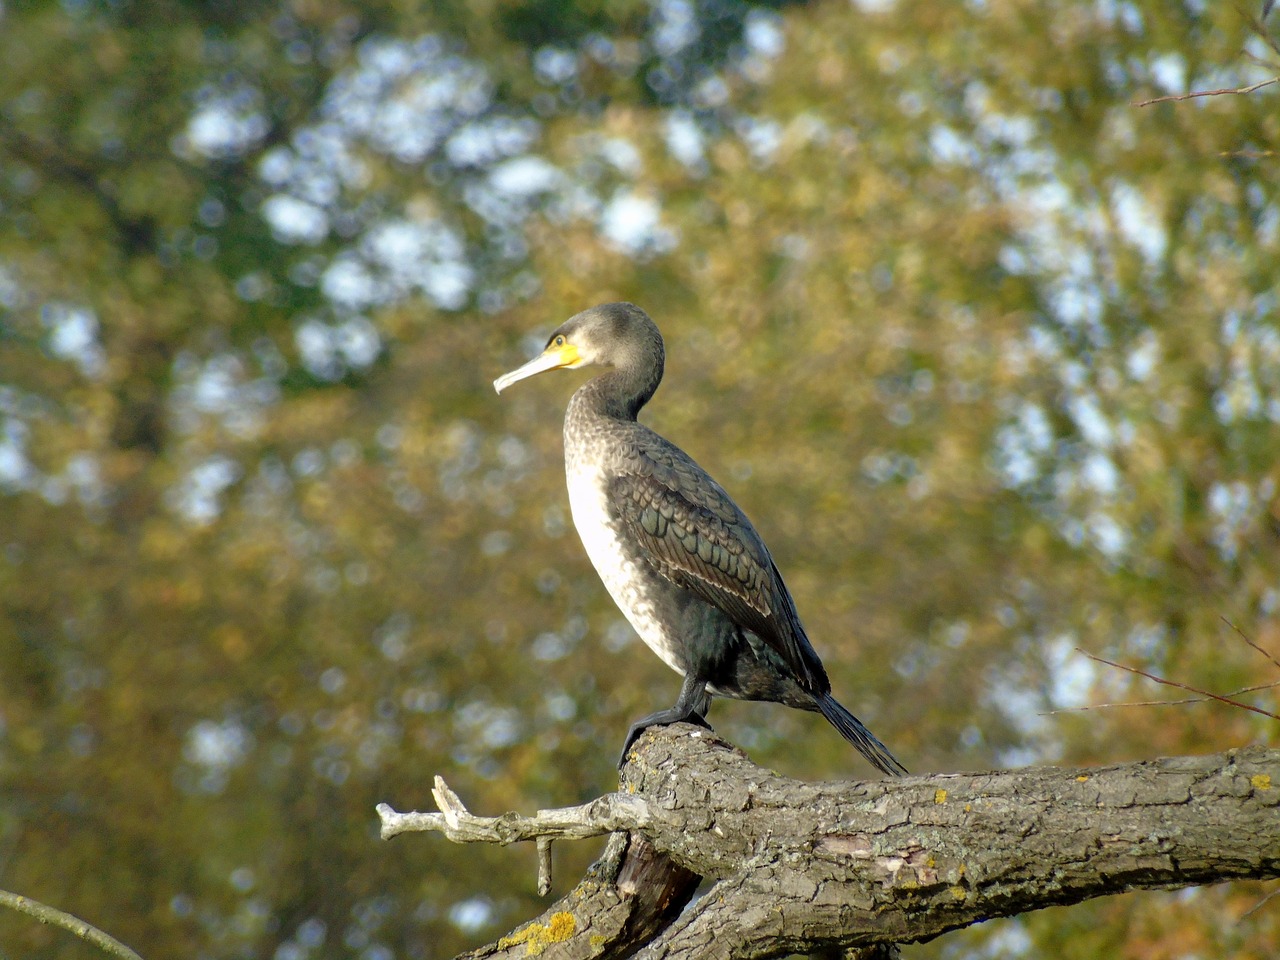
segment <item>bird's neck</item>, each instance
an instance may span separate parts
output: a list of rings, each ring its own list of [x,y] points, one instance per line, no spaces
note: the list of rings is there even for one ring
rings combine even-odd
[[[585,414],[618,420],[635,421],[640,410],[651,398],[661,380],[661,368],[647,375],[642,371],[615,368],[589,381],[575,393],[571,405]]]

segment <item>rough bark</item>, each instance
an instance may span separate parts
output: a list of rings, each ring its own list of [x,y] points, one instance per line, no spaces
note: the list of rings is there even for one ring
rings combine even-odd
[[[538,917],[492,943],[459,956],[457,960],[540,957],[550,960],[601,960],[630,957],[669,924],[691,898],[702,878],[675,864],[638,834],[618,833],[612,836],[605,852],[573,890]]]
[[[1085,769],[1037,768],[1008,772],[922,776],[886,780],[802,783],[753,766],[742,754],[693,727],[678,725],[646,733],[623,771],[622,793],[643,799],[631,836],[617,834],[605,856],[579,885],[538,920],[468,957],[537,956],[544,958],[760,958],[858,948],[851,956],[873,956],[894,944],[928,939],[975,922],[1135,889],[1168,889],[1236,879],[1280,877],[1280,750],[1255,747],[1210,756],[1171,758]],[[703,897],[682,912],[700,876],[716,881]]]

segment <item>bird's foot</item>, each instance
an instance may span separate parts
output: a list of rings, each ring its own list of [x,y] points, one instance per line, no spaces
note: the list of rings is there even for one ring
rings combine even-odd
[[[629,752],[637,739],[648,728],[654,726],[664,726],[679,722],[693,723],[710,731],[714,731],[704,716],[695,711],[682,709],[678,706],[670,709],[656,712],[641,719],[630,727],[618,761],[618,768],[625,766]]]

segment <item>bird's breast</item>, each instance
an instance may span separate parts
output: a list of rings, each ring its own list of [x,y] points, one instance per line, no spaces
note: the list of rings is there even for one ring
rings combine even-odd
[[[662,579],[640,554],[639,545],[628,541],[618,520],[610,514],[607,495],[607,474],[604,467],[566,445],[566,472],[572,519],[588,556],[615,603],[641,638],[666,664],[679,673],[684,674],[684,659],[678,639],[671,632],[670,595],[676,588]]]

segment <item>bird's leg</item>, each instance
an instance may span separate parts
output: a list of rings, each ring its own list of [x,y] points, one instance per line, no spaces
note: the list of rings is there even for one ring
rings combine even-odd
[[[672,724],[678,722],[691,722],[712,731],[710,724],[706,721],[705,716],[712,698],[706,689],[706,681],[698,678],[691,674],[687,674],[684,679],[679,697],[675,705],[668,709],[655,712],[641,719],[630,727],[618,764],[619,768],[625,765],[627,754],[637,738],[649,727]]]

